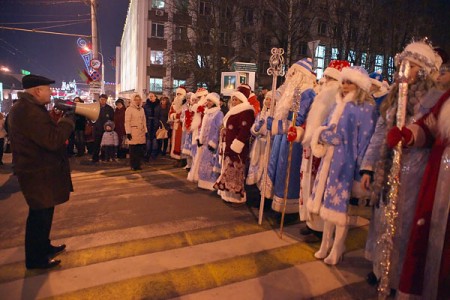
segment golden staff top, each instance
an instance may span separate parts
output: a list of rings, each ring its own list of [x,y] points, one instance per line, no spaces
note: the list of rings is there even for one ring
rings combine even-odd
[[[285,74],[284,63],[284,59],[283,55],[284,53],[284,49],[282,48],[272,48],[271,50],[271,54],[272,54],[269,60],[270,67],[267,70],[267,75],[271,75],[275,78],[278,76],[284,76]],[[274,92],[274,88],[272,85],[272,89]]]
[[[387,197],[388,197],[388,203],[384,208],[384,212],[386,220],[386,229],[378,242],[382,245],[382,259],[380,263],[381,267],[380,283],[378,287],[379,297],[381,299],[386,299],[390,293],[389,278],[391,263],[391,255],[393,247],[393,239],[397,228],[396,221],[398,215],[397,206],[397,202],[400,184],[401,161],[402,151],[402,140],[395,147],[392,165],[388,179],[388,183],[389,189]],[[408,79],[410,68],[409,60],[404,59],[400,65],[399,74],[399,90],[396,117],[396,124],[400,129],[405,125],[408,88]]]

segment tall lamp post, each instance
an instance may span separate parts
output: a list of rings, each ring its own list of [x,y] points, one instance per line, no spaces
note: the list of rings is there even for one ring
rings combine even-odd
[[[105,92],[105,81],[104,64],[104,57],[102,53],[101,52],[97,52],[101,57],[101,93],[104,94]]]

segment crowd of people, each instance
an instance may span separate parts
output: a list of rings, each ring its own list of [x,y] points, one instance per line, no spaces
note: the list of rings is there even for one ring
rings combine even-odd
[[[321,244],[314,256],[329,265],[338,265],[344,254],[348,228],[356,221],[355,206],[372,206],[372,211],[365,255],[373,264],[373,271],[368,276],[368,283],[377,284],[382,276],[386,249],[379,241],[386,232],[388,224],[385,209],[391,199],[390,180],[394,150],[401,141],[403,148],[400,163],[400,186],[396,196],[397,206],[395,228],[390,257],[389,286],[401,297],[430,295],[430,299],[447,295],[450,266],[449,182],[450,178],[450,65],[445,52],[438,52],[423,40],[408,44],[397,57],[397,67],[407,61],[410,68],[405,82],[407,86],[407,102],[404,116],[398,115],[400,83],[397,72],[391,85],[384,80],[380,72],[369,73],[363,67],[350,65],[347,61],[333,60],[325,70],[323,78],[317,83],[311,58],[303,58],[289,67],[284,84],[274,91],[265,90],[259,100],[247,84],[240,85],[232,94],[227,105],[219,95],[204,88],[189,93],[184,87],[178,87],[172,103],[166,95],[159,99],[150,92],[145,100],[138,94],[133,95],[127,108],[125,100],[117,99],[114,109],[106,103],[106,95],[99,96],[100,112],[98,120],[94,123],[81,116],[75,116],[74,131],[63,133],[69,140],[67,151],[71,155],[84,155],[86,147],[92,155],[92,162],[111,161],[129,156],[131,170],[142,170],[141,163],[168,154],[176,161],[175,166],[186,168],[188,180],[197,184],[199,188],[214,191],[230,206],[236,207],[247,203],[246,187],[254,184],[271,204],[274,211],[300,215],[307,226],[301,231],[302,235],[315,237]],[[61,122],[61,112],[53,111],[49,114],[54,122]],[[404,118],[404,126],[399,126],[399,118]]]

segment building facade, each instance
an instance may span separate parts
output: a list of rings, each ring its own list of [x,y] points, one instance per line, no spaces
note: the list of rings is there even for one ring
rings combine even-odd
[[[212,91],[220,91],[220,72],[232,71],[236,61],[257,64],[255,89],[266,87],[271,88],[272,78],[267,75],[271,48],[284,48],[286,67],[307,56],[313,57],[318,78],[322,77],[323,72],[331,59],[346,59],[353,65],[361,65],[369,72],[380,70],[387,79],[391,80],[394,69],[394,57],[413,36],[418,36],[428,28],[423,23],[405,22],[411,15],[411,10],[401,6],[399,1],[381,2],[350,0],[256,0],[249,2],[230,0],[131,0],[120,46],[117,52],[117,94],[125,98],[135,92],[143,94],[150,92],[172,96],[175,89],[182,84],[192,91],[203,85]]]

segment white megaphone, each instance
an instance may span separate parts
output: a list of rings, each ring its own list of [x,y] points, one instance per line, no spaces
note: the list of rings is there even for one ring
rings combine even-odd
[[[54,103],[56,108],[65,112],[70,111],[74,112],[76,114],[82,115],[93,121],[97,121],[100,111],[100,105],[98,102],[90,103],[82,103],[69,101],[65,101],[61,99],[55,99]]]

